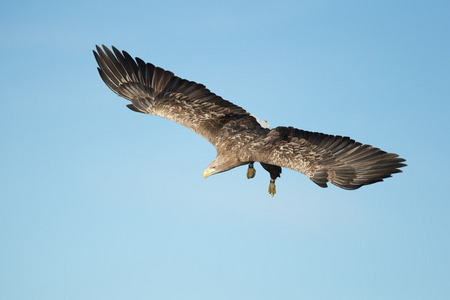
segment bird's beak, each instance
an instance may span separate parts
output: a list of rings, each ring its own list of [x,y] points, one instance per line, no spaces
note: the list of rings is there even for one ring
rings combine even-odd
[[[210,169],[208,167],[203,173],[203,177],[206,178],[211,175]]]

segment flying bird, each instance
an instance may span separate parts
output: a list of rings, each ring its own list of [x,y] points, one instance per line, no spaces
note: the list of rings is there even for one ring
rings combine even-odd
[[[270,175],[269,193],[273,196],[276,192],[275,181],[280,175],[283,167],[303,173],[319,186],[325,188],[329,182],[343,189],[352,190],[374,183],[379,182],[395,173],[401,172],[400,168],[406,166],[403,159],[396,154],[386,152],[366,144],[361,144],[348,137],[330,135],[281,126],[271,129],[265,121],[261,121],[242,108],[216,95],[201,84],[178,77],[171,72],[155,66],[138,58],[133,59],[127,52],[112,47],[112,51],[103,45],[103,49],[96,45],[97,52],[92,51],[99,66],[98,72],[105,83],[114,93],[132,102],[126,106],[136,112],[159,116],[176,122],[192,130],[206,139],[215,146],[218,155],[207,167],[203,174],[204,178],[244,165],[248,165],[247,178],[253,178],[255,174],[254,162],[259,162]]]

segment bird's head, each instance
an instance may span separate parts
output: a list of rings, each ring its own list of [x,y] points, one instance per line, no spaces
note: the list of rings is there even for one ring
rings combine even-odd
[[[206,178],[212,175],[217,173],[216,170],[215,166],[208,166],[203,173],[203,177]]]
[[[203,173],[203,177],[206,178],[212,175],[230,170],[231,169],[240,165],[242,165],[236,161],[225,156],[217,156],[208,166],[204,172]]]

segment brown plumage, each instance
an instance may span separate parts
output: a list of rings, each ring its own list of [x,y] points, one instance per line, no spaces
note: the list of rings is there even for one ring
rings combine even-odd
[[[182,79],[170,72],[145,62],[138,58],[134,59],[125,51],[121,52],[112,46],[112,51],[103,45],[103,49],[97,46],[94,54],[99,66],[98,72],[105,83],[114,93],[132,102],[127,107],[134,111],[164,117],[185,126],[204,137],[216,147],[217,156],[204,173],[204,177],[257,161],[269,172],[273,180],[280,176],[282,166],[303,173],[319,186],[327,188],[327,181],[344,189],[353,190],[365,185],[381,181],[395,173],[402,172],[398,169],[405,166],[403,159],[396,154],[386,152],[374,147],[356,142],[348,137],[336,136],[300,130],[292,127],[278,127],[274,129],[262,127],[257,119],[240,107],[210,92],[204,85]]]

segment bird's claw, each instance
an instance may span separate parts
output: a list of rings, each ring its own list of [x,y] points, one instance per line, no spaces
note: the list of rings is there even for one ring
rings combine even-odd
[[[272,198],[276,192],[275,180],[273,179],[271,179],[270,182],[269,186],[269,190],[268,191],[270,195],[271,193]]]
[[[254,177],[256,173],[256,171],[253,166],[253,163],[250,163],[248,169],[247,174],[247,178],[250,179]]]

